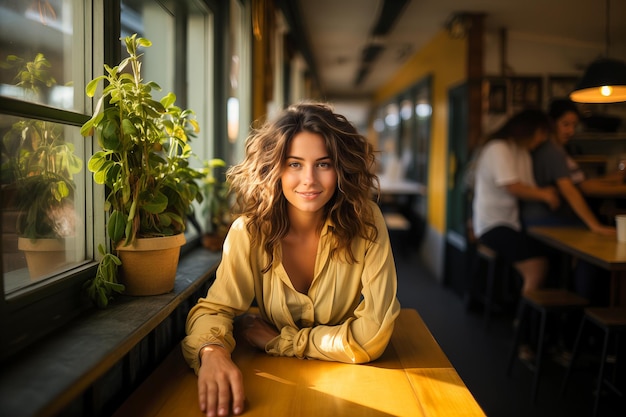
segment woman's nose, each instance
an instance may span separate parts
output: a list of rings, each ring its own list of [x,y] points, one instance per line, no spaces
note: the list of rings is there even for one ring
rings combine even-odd
[[[302,177],[301,179],[304,184],[311,184],[315,182],[315,171],[313,167],[308,167],[302,170]]]

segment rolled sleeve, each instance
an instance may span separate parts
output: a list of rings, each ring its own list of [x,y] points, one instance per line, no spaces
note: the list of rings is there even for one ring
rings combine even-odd
[[[230,351],[234,350],[235,342],[233,335],[233,321],[235,317],[245,312],[250,306],[254,297],[254,284],[250,253],[250,243],[243,219],[239,219],[233,225],[225,241],[222,260],[216,272],[216,277],[205,298],[201,298],[188,314],[186,324],[186,336],[183,340],[182,345],[183,354],[188,364],[197,373],[200,366],[198,356],[199,351],[202,346],[211,343],[221,344]]]

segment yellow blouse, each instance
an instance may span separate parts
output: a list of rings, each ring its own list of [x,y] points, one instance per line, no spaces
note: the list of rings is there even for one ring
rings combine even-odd
[[[307,295],[295,290],[282,264],[280,247],[275,251],[273,265],[267,273],[260,272],[268,259],[262,247],[252,247],[244,218],[237,219],[232,226],[224,244],[222,260],[216,272],[216,277],[205,298],[201,298],[188,315],[186,326],[187,337],[183,341],[183,353],[190,366],[197,372],[199,367],[198,353],[200,348],[206,343],[220,343],[232,352],[235,345],[233,334],[233,319],[247,311],[255,298],[262,317],[278,329],[280,334],[266,345],[265,349],[268,354],[353,363],[365,363],[378,358],[383,352],[391,336],[395,319],[399,313],[400,305],[396,297],[397,281],[395,266],[385,222],[378,206],[371,202],[379,234],[375,243],[358,237],[351,248],[358,262],[353,264],[329,256],[333,224],[328,220],[323,228],[319,243],[313,279]]]

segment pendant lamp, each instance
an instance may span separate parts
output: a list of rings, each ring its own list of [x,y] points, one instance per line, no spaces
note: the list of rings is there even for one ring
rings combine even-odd
[[[598,59],[590,64],[579,83],[570,95],[572,101],[583,103],[610,103],[626,101],[626,63],[620,60],[608,58],[609,40],[609,21],[610,11],[609,6],[610,0],[606,1],[606,57]]]

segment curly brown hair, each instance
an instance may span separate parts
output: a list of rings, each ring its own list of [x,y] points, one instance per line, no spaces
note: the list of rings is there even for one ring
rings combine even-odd
[[[289,106],[274,120],[253,131],[246,141],[245,160],[227,170],[227,179],[236,198],[235,212],[250,219],[247,227],[253,245],[262,244],[269,260],[263,271],[268,271],[273,262],[274,250],[288,233],[290,225],[287,210],[287,201],[283,194],[280,180],[291,141],[299,132],[308,132],[321,135],[338,176],[336,193],[324,207],[326,217],[334,223],[333,234],[334,246],[331,250],[331,255],[345,254],[346,262],[357,263],[351,248],[351,241],[358,236],[374,241],[378,236],[369,202],[372,198],[372,192],[379,189],[378,179],[373,173],[375,158],[373,147],[344,116],[335,113],[327,103],[306,102]]]

